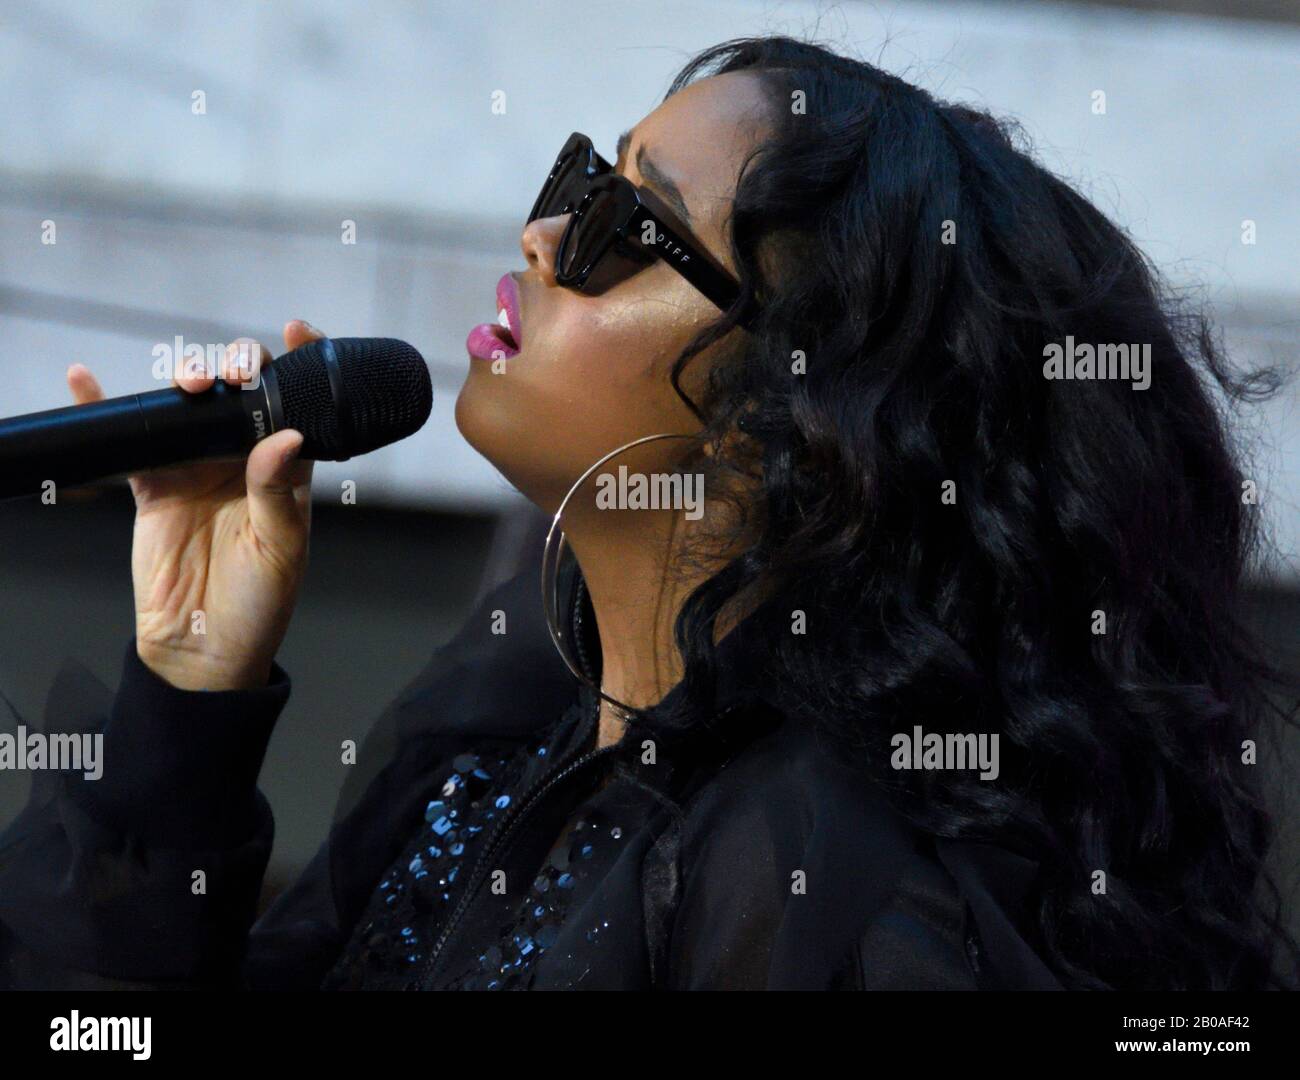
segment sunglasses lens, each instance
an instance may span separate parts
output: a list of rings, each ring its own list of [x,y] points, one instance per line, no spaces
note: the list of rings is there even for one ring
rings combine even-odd
[[[565,277],[572,277],[594,262],[610,244],[616,224],[616,199],[608,192],[594,192],[579,216],[575,216],[566,234],[559,256],[560,274]]]
[[[529,221],[542,217],[549,216],[556,197],[556,192],[561,185],[572,161],[572,154],[557,162],[539,192],[529,216]]]
[[[585,193],[588,185],[585,163],[587,155],[578,148],[567,148],[557,162],[538,196],[529,220],[563,215],[572,211]]]

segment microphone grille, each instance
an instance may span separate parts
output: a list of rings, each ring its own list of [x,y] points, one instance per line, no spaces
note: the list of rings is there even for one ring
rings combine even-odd
[[[339,338],[330,340],[336,358],[348,417],[342,417],[331,384],[323,341],[311,342],[277,359],[274,364],[285,425],[304,434],[302,457],[317,460],[341,460],[382,447],[414,433],[428,420],[432,406],[432,385],[427,365],[417,350],[402,340],[382,338]]]

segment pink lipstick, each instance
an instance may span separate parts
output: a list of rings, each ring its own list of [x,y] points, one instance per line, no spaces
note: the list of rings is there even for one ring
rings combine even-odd
[[[509,359],[520,352],[522,337],[517,286],[512,275],[507,272],[497,282],[496,295],[498,317],[496,322],[479,324],[471,329],[466,341],[467,350],[472,357],[485,360]]]

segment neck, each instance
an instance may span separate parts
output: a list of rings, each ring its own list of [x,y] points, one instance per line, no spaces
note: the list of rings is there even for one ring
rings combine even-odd
[[[682,551],[688,532],[680,515],[670,512],[614,512],[602,512],[597,519],[566,533],[582,571],[596,617],[602,658],[601,690],[605,695],[638,709],[659,702],[682,677],[681,659],[673,642],[673,624],[680,607],[691,590],[714,571],[705,568],[683,573],[681,559],[672,557]],[[602,700],[598,748],[610,745],[621,739],[625,724],[622,710]]]
[[[749,493],[738,488],[727,492],[719,489],[690,515],[685,510],[603,509],[594,497],[575,498],[565,514],[565,534],[582,572],[595,614],[602,658],[601,687],[603,694],[637,710],[656,705],[681,679],[685,668],[674,641],[675,620],[689,595],[742,551],[751,526],[743,510]],[[625,726],[625,711],[602,699],[598,747],[605,747],[621,740]],[[749,607],[747,596],[736,597],[720,611],[714,631],[715,642],[732,627]]]
[[[630,513],[603,512],[598,521],[583,522],[573,533],[565,532],[588,588],[601,648],[601,690],[610,697],[638,709],[654,706],[680,681],[685,668],[673,637],[673,626],[687,597],[740,552],[741,535],[731,531],[731,541],[721,543],[712,529],[725,519],[729,527],[737,524],[726,507],[711,505],[712,524],[687,520],[680,512]],[[714,642],[719,642],[758,603],[758,594],[751,590],[732,598],[719,613],[714,628]],[[625,711],[603,700],[597,747],[610,746],[624,736]]]

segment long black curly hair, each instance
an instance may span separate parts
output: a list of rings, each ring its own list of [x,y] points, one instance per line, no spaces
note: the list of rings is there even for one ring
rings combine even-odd
[[[744,164],[730,219],[731,253],[743,287],[737,305],[698,335],[674,366],[673,385],[701,419],[710,468],[755,478],[741,553],[694,591],[676,621],[676,641],[685,662],[684,694],[645,715],[650,723],[686,725],[709,714],[719,613],[745,594],[765,597],[750,621],[786,713],[830,729],[913,822],[936,836],[993,841],[1039,861],[1033,934],[1045,960],[1070,988],[1243,988],[1292,983],[1300,953],[1282,922],[1280,894],[1264,868],[1273,826],[1248,748],[1275,720],[1295,717],[1268,689],[1278,675],[1248,636],[1243,590],[1264,546],[1242,450],[1231,437],[1233,407],[1277,390],[1277,372],[1233,369],[1203,314],[1187,312],[1125,232],[1025,152],[1018,129],[983,112],[946,102],[874,66],[786,36],[732,39],[697,54],[671,83],[669,96],[703,75],[746,70],[760,75],[772,106],[772,130]],[[932,733],[998,732],[1002,773],[995,783],[963,771],[901,772],[889,767],[892,734],[918,725]],[[1150,345],[1150,381],[1045,378],[1045,348],[1070,336],[1078,343]],[[753,299],[762,304],[741,353],[712,367],[705,391],[688,397],[681,378],[693,358],[728,332]],[[808,632],[791,633],[793,612],[803,612]],[[1106,874],[1105,895],[1093,894],[1096,871]]]

